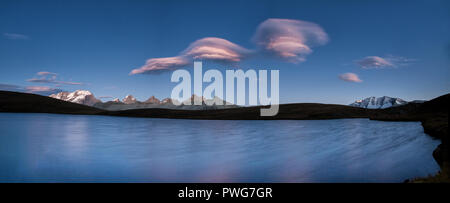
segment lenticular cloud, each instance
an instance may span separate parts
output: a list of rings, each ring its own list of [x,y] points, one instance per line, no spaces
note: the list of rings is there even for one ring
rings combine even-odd
[[[278,56],[290,62],[296,63],[305,61],[305,56],[311,53],[313,45],[314,46],[327,44],[328,40],[328,36],[324,30],[317,24],[305,21],[288,19],[268,19],[259,25],[253,39],[254,42],[265,50]]]
[[[194,42],[184,51],[184,55],[196,59],[215,60],[219,61],[228,62],[238,62],[249,55],[250,51],[242,47],[227,40],[213,37],[209,37],[198,40]]]
[[[137,69],[132,70],[130,74],[132,75],[136,74],[149,73],[166,70],[171,70],[184,67],[191,64],[193,60],[208,60],[229,63],[236,62],[240,61],[249,55],[251,51],[244,48],[227,40],[219,38],[211,37],[203,38],[194,42],[185,50],[178,56],[173,57],[161,58],[154,58],[147,60],[145,65]]]
[[[312,47],[324,44],[328,42],[328,37],[324,30],[318,25],[314,23],[304,21],[287,19],[268,19],[259,25],[253,37],[253,41],[265,52],[279,57],[289,62],[296,63],[304,61],[306,56],[312,52]],[[158,71],[178,69],[191,64],[193,60],[208,60],[227,63],[234,63],[242,61],[255,52],[242,47],[225,39],[213,37],[206,37],[198,40],[192,43],[183,51],[178,56],[163,58],[154,58],[147,60],[145,65],[130,72],[130,75],[148,73],[153,73]]]
[[[147,60],[145,65],[139,68],[135,69],[130,72],[130,75],[148,73],[159,71],[170,70],[183,67],[189,65],[189,60],[183,57],[178,56],[176,57],[156,58],[154,58]]]
[[[344,81],[351,82],[356,82],[358,83],[363,81],[359,78],[359,76],[353,73],[345,73],[340,75],[339,74],[339,78]]]

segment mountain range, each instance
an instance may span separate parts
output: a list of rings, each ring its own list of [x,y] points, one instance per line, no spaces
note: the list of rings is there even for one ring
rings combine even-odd
[[[86,105],[95,107],[100,109],[116,111],[121,110],[135,109],[154,108],[174,109],[195,110],[221,109],[228,108],[233,108],[238,107],[217,97],[211,99],[207,99],[196,95],[192,95],[187,101],[183,101],[181,105],[175,105],[171,98],[167,98],[160,100],[152,95],[148,100],[142,102],[137,100],[133,95],[127,95],[124,99],[120,100],[117,98],[111,101],[103,102],[95,97],[90,91],[84,90],[77,90],[73,92],[62,92],[55,94],[50,95],[51,98],[59,99],[65,101]],[[189,103],[194,104],[195,101],[203,105],[183,105]],[[208,104],[214,104],[212,105],[206,105]]]
[[[386,96],[380,97],[376,97],[372,96],[361,100],[358,100],[351,104],[349,105],[351,106],[363,108],[374,109],[383,109],[391,107],[399,106],[407,104],[408,102],[403,100],[399,98],[394,98]]]
[[[233,108],[238,107],[217,97],[210,99],[205,99],[204,97],[200,97],[196,95],[192,95],[187,101],[181,103],[193,103],[200,103],[203,105],[174,105],[172,99],[168,98],[161,100],[153,96],[142,102],[137,100],[133,95],[128,95],[121,100],[117,98],[111,101],[103,102],[95,97],[90,91],[84,90],[79,90],[72,92],[62,92],[50,95],[53,98],[94,107],[107,110],[125,110],[132,109],[155,108],[180,109],[191,110],[203,110],[212,109]],[[404,105],[410,103],[423,103],[424,101],[417,100],[409,102],[399,98],[385,96],[381,97],[376,97],[372,96],[361,100],[357,100],[349,105],[355,107],[371,109],[382,109]],[[205,105],[211,103],[218,105]]]

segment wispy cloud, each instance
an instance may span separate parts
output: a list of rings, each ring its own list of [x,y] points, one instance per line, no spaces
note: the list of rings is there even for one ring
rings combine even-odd
[[[40,72],[39,71],[36,75],[40,77],[38,78],[32,78],[25,81],[36,83],[46,83],[60,85],[83,85],[83,83],[77,82],[72,82],[56,80],[58,75],[59,74],[50,72],[44,71]]]
[[[63,90],[56,88],[49,87],[45,86],[25,86],[25,87],[17,85],[5,84],[0,84],[0,90],[7,91],[19,92],[23,92],[37,94],[43,95],[47,96],[52,94],[62,92]]]
[[[30,38],[29,36],[21,34],[13,33],[3,33],[3,36],[8,39],[15,40],[29,40]]]
[[[395,56],[389,55],[385,57],[373,56],[368,56],[362,59],[358,60],[355,61],[356,64],[362,68],[367,69],[375,69],[390,68],[394,68],[396,67],[409,65],[415,62],[417,60],[413,59],[408,59],[410,58]]]
[[[343,74],[342,74],[338,76],[339,78],[340,79],[344,81],[351,82],[355,82],[359,83],[362,82],[362,81],[357,74],[353,73],[345,73]]]
[[[16,85],[6,84],[0,84],[0,90],[5,91],[12,91],[19,92],[24,90],[24,88],[20,86]]]
[[[395,67],[407,66],[415,63],[419,60],[417,59],[409,58],[400,56],[388,55],[384,58],[387,60],[393,64],[394,64]]]
[[[42,72],[38,72],[37,75],[41,76],[45,76],[49,75],[53,76],[57,76],[59,74],[45,71],[40,71]]]
[[[31,93],[45,95],[49,95],[57,93],[64,91],[63,90],[55,88],[44,86],[28,86],[26,87],[25,88],[26,92]]]
[[[31,79],[25,80],[29,82],[40,83],[48,83],[64,85],[83,85],[83,83],[77,82],[73,82],[59,81],[51,79],[45,78],[41,79],[37,78],[33,78]]]
[[[318,25],[314,23],[305,21],[288,19],[268,19],[259,25],[253,39],[254,42],[265,50],[278,56],[290,62],[296,63],[301,62],[306,60],[306,55],[312,53],[312,47],[314,46],[326,44],[329,40],[327,33]]]

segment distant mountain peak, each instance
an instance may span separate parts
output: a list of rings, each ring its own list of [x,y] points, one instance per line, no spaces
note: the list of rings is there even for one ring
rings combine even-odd
[[[90,91],[84,90],[77,90],[73,92],[62,92],[55,94],[50,95],[49,97],[62,100],[85,105],[92,106],[96,103],[102,102],[99,99],[95,98],[95,97]]]
[[[151,96],[151,97],[144,102],[144,103],[153,104],[160,104],[161,102],[159,99],[154,96]]]
[[[122,101],[123,103],[128,104],[133,104],[137,102],[136,98],[135,97],[131,95],[127,95]]]
[[[357,100],[353,103],[349,105],[351,106],[372,109],[382,109],[397,106],[404,105],[409,103],[399,98],[387,97],[389,96],[377,97],[373,96],[361,100]]]
[[[206,98],[202,96],[202,97],[193,94],[190,98],[184,101],[183,104],[188,103],[192,104],[190,105],[194,105],[197,103],[203,105],[207,105],[212,106],[210,105],[219,106],[226,106],[224,105],[231,106],[237,106],[233,104],[222,99],[222,98],[215,96],[213,98],[209,99]]]

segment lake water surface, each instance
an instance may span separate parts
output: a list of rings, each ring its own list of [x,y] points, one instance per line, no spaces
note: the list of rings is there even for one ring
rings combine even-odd
[[[352,119],[301,121],[224,121],[160,119],[73,115],[0,113],[0,182],[247,182],[401,182],[409,178],[424,176],[435,173],[440,169],[432,157],[432,152],[440,142],[433,139],[424,133],[420,122],[391,122],[371,121],[367,119]]]

